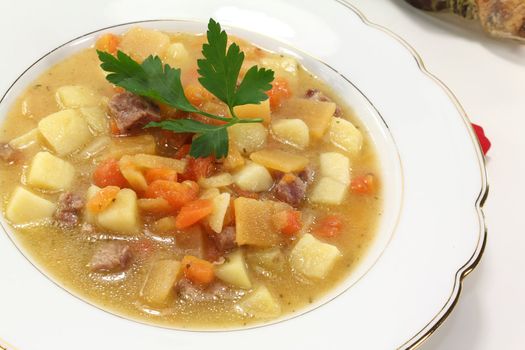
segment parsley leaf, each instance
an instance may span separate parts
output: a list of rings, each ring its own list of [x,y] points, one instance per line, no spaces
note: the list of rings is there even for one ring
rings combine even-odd
[[[106,78],[110,82],[135,94],[189,113],[196,113],[225,123],[221,125],[210,125],[191,119],[167,120],[149,123],[146,128],[157,127],[179,133],[196,133],[189,154],[195,158],[213,155],[217,158],[225,157],[228,153],[228,137],[227,128],[238,123],[258,123],[263,121],[259,118],[241,119],[235,115],[234,106],[259,103],[269,98],[265,92],[272,88],[271,83],[274,78],[274,71],[254,66],[247,71],[242,81],[238,84],[240,71],[245,57],[239,46],[234,43],[228,46],[228,36],[217,21],[209,19],[207,35],[208,42],[202,45],[203,59],[197,60],[199,80],[202,86],[228,106],[231,117],[214,115],[201,110],[191,104],[185,96],[181,81],[181,70],[162,63],[158,56],[150,56],[140,64],[123,52],[118,51],[116,57],[108,53],[97,50],[102,69],[109,73]]]

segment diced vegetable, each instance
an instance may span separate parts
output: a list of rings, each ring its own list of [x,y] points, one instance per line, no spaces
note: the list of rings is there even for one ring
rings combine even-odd
[[[182,249],[183,253],[187,255],[197,256],[195,257],[203,258],[205,254],[206,250],[207,240],[205,237],[206,233],[205,234],[199,225],[194,225],[182,231],[179,230],[175,235],[177,248]]]
[[[111,143],[111,138],[108,136],[98,136],[84,148],[80,154],[80,158],[83,159],[90,159],[92,158],[107,148]]]
[[[132,156],[131,161],[138,167],[144,169],[165,168],[174,170],[178,173],[183,173],[186,169],[186,161],[172,158],[159,156],[149,154],[139,153]]]
[[[138,232],[140,227],[140,220],[138,210],[136,193],[132,190],[128,189],[121,189],[117,195],[113,203],[100,213],[98,214],[97,219],[99,225],[108,230],[124,234],[134,234]]]
[[[281,106],[285,99],[288,99],[292,94],[287,80],[281,77],[276,77],[272,83],[272,89],[267,92],[268,97],[269,95],[270,106],[272,110],[276,110]]]
[[[189,157],[187,166],[184,172],[181,176],[181,178],[188,180],[198,181],[199,179],[209,177],[214,170],[214,164],[215,158],[211,156],[209,157],[202,158],[197,158]]]
[[[57,90],[56,96],[58,104],[64,109],[71,108],[75,108],[93,106],[100,104],[101,100],[101,96],[91,89],[85,86],[74,85],[73,85],[59,87]]]
[[[238,287],[242,288],[247,289],[251,288],[252,284],[249,277],[247,268],[242,249],[237,249],[237,250],[227,255],[223,264],[216,265],[215,269],[215,273],[218,278],[225,282]]]
[[[296,210],[283,210],[275,213],[273,218],[274,222],[274,226],[283,234],[287,236],[292,236],[296,234],[300,231],[302,226],[301,219],[301,212]]]
[[[211,177],[205,178],[200,178],[198,181],[199,186],[202,188],[216,188],[225,187],[231,185],[233,182],[233,178],[231,174],[229,173],[221,173]]]
[[[341,256],[341,254],[337,247],[330,244],[321,242],[310,234],[304,234],[301,238],[295,245],[290,254],[290,264],[294,270],[310,278],[319,279],[324,279],[333,267],[335,263]]]
[[[253,162],[248,163],[233,175],[234,182],[237,186],[243,190],[247,191],[258,192],[262,192],[268,190],[273,184],[273,179],[271,175],[267,169],[263,166]]]
[[[141,212],[145,212],[150,214],[161,215],[168,214],[174,211],[168,201],[163,198],[142,198],[137,200],[138,207]]]
[[[263,319],[268,318],[273,318],[279,316],[281,313],[281,307],[277,300],[273,297],[269,290],[264,286],[260,286],[252,292],[241,300],[238,305],[240,311],[249,315],[250,316]]]
[[[340,182],[345,185],[349,185],[351,175],[350,160],[345,156],[339,153],[335,152],[328,152],[320,154],[320,172],[321,176],[328,177]]]
[[[259,151],[255,152],[250,155],[250,159],[259,164],[263,165],[268,168],[276,170],[287,173],[301,171],[307,166],[309,162],[308,158],[298,155],[287,152],[277,149],[266,149]]]
[[[194,201],[189,202],[182,207],[179,213],[176,218],[176,225],[178,229],[184,229],[195,224],[211,214],[214,208],[213,201],[205,199],[199,199]]]
[[[51,218],[56,208],[55,204],[27,190],[20,186],[18,186],[14,191],[7,205],[5,215],[6,213],[6,218],[14,224],[22,224],[40,221],[42,220]]]
[[[297,148],[302,149],[308,147],[310,140],[310,135],[309,128],[303,120],[299,119],[281,119],[272,122],[272,127],[271,125],[272,132],[276,139],[283,143],[291,145]]]
[[[171,293],[179,275],[181,263],[175,260],[160,260],[153,263],[147,275],[145,283],[141,291],[141,297],[149,304],[158,306],[166,303]]]
[[[137,191],[142,193],[148,188],[148,183],[144,175],[141,170],[134,162],[133,156],[124,155],[118,162],[120,170],[123,176],[132,188]]]
[[[110,158],[119,159],[124,155],[132,155],[140,153],[145,154],[154,154],[156,151],[156,146],[154,136],[147,134],[141,136],[113,138],[110,146],[107,153],[105,155],[106,158]]]
[[[175,42],[170,44],[166,49],[163,61],[166,64],[170,65],[171,67],[175,67],[179,68],[184,66],[189,63],[190,56],[184,44],[179,42]]]
[[[207,219],[210,227],[215,232],[219,233],[223,230],[223,225],[226,213],[230,204],[231,195],[228,193],[223,193],[217,196],[212,199],[213,209]]]
[[[118,36],[110,33],[106,33],[98,38],[94,47],[98,50],[107,52],[111,54],[116,54],[118,46],[120,39]]]
[[[284,203],[267,200],[257,200],[243,197],[239,197],[234,201],[236,229],[236,242],[240,245],[251,245],[263,247],[271,247],[280,243],[282,239],[282,233],[274,226],[273,217],[276,212],[289,209],[290,207]]]
[[[152,231],[158,234],[162,234],[171,233],[175,232],[177,229],[176,224],[176,220],[175,216],[167,216],[155,221],[151,227]]]
[[[223,164],[223,168],[228,171],[231,171],[236,169],[244,165],[245,164],[245,160],[239,151],[236,145],[232,143],[230,143],[229,147],[229,151],[227,157],[224,159]]]
[[[107,134],[109,130],[109,124],[106,115],[105,111],[100,107],[84,107],[80,108],[80,111],[87,123],[93,135]]]
[[[309,129],[311,137],[315,139],[321,139],[330,126],[331,121],[336,109],[336,104],[332,102],[317,101],[309,99],[299,98],[293,98],[283,105],[279,111],[279,115],[289,118],[298,118],[303,120],[307,125]]]
[[[246,124],[237,124],[230,127],[228,129],[229,136],[232,142],[242,154],[248,155],[249,154],[265,147],[268,133],[266,128],[262,124],[256,123],[250,123]]]
[[[283,253],[279,247],[272,247],[274,248],[259,249],[250,251],[248,255],[249,261],[258,266],[262,267],[263,269],[275,272],[282,271],[285,263],[285,257]]]
[[[328,177],[323,177],[315,186],[311,192],[309,196],[310,200],[315,203],[336,205],[341,204],[344,199],[346,195],[346,191],[348,186],[341,183],[340,182]]]
[[[91,224],[98,224],[97,221],[97,214],[93,213],[90,211],[86,209],[85,211],[84,209],[84,221]],[[89,202],[101,189],[101,188],[95,185],[91,185],[86,192],[86,200]]]
[[[262,118],[265,124],[269,124],[271,121],[270,100],[265,100],[258,104],[250,104],[242,105],[234,107],[234,111],[237,116],[242,119]]]
[[[65,190],[70,188],[73,182],[75,175],[75,168],[70,163],[59,158],[47,152],[43,151],[37,153],[32,160],[31,165],[26,178],[28,185],[42,189],[55,191],[58,190]]]
[[[177,181],[177,173],[175,170],[167,168],[151,168],[153,169],[148,169],[145,174],[145,178],[148,184],[152,183],[154,181],[158,180]]]
[[[179,209],[187,203],[196,199],[199,191],[199,187],[198,184],[192,181],[185,181],[182,183],[171,181],[161,180],[157,180],[149,184],[144,195],[147,198],[165,198],[173,209]]]
[[[291,57],[278,57],[274,56],[272,57],[263,57],[260,61],[260,63],[263,67],[268,68],[273,70],[276,78],[280,78],[287,81],[291,92],[297,90],[298,84],[298,65],[297,60]]]
[[[38,128],[35,128],[13,139],[9,142],[9,146],[15,149],[24,149],[38,142],[39,142],[39,133]]]
[[[139,61],[145,60],[149,55],[158,56],[162,56],[170,43],[170,40],[168,36],[160,31],[144,28],[135,27],[131,29],[126,33],[123,36],[119,46],[120,49]]]
[[[338,216],[334,215],[329,215],[319,221],[319,222],[314,229],[314,234],[319,237],[323,237],[328,238],[334,237],[340,234],[343,225],[342,221]]]
[[[122,188],[129,186],[129,185],[125,177],[121,174],[119,163],[114,159],[108,159],[97,166],[93,173],[93,180],[94,184],[100,187],[112,186],[116,186]]]
[[[353,156],[358,155],[362,147],[363,143],[363,137],[360,131],[349,121],[342,118],[333,117],[331,121],[330,131],[329,133],[330,137],[330,141],[335,145],[343,149],[348,152]]]
[[[86,204],[86,209],[92,213],[97,214],[103,211],[108,207],[115,201],[118,194],[121,188],[114,186],[109,186],[99,190],[96,194],[92,196]]]
[[[53,151],[59,156],[63,156],[77,150],[88,143],[92,136],[87,123],[81,115],[75,110],[69,109],[54,113],[42,119],[38,124],[38,128],[44,139]]]
[[[374,193],[376,184],[375,183],[376,181],[374,175],[370,174],[365,174],[367,175],[359,176],[357,177],[352,180],[351,185],[351,190],[353,193],[364,194],[369,194]]]
[[[213,264],[205,260],[198,258],[194,256],[185,256],[182,260],[181,264],[184,275],[185,278],[189,280],[193,283],[198,285],[205,286],[211,283],[215,278],[215,274]]]
[[[199,197],[201,199],[212,199],[217,196],[220,195],[220,191],[216,188],[210,188],[208,189],[204,189],[206,190],[202,191]]]

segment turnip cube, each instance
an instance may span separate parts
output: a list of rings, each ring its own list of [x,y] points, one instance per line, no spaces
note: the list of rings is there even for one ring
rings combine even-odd
[[[321,139],[329,128],[331,121],[336,109],[336,104],[332,102],[318,101],[302,98],[292,98],[278,110],[278,114],[283,117],[288,118],[297,118],[303,120],[309,128],[311,138],[316,139]]]
[[[265,147],[266,144],[268,131],[262,124],[258,123],[250,123],[246,124],[236,124],[228,128],[229,136],[231,141],[235,146],[242,154],[246,155],[261,149]]]
[[[315,203],[335,205],[341,204],[345,197],[348,186],[340,182],[329,177],[323,177],[316,185],[312,191],[309,197],[311,201]]]
[[[253,162],[250,162],[243,167],[237,172],[233,176],[234,183],[242,189],[242,190],[254,192],[262,192],[268,190],[273,184],[273,179],[271,175],[267,169],[263,166]]]
[[[14,224],[22,224],[40,221],[42,220],[51,218],[56,208],[55,204],[19,186],[14,191],[7,205],[6,212],[6,218]]]
[[[301,171],[307,166],[309,162],[308,158],[298,155],[280,150],[276,149],[263,149],[263,150],[252,153],[250,157],[251,160],[268,168],[276,170],[283,172],[290,172]]]
[[[282,119],[273,122],[271,127],[274,136],[281,142],[291,145],[300,149],[306,148],[309,144],[310,137],[309,134],[309,128],[303,120],[299,119]]]
[[[293,248],[290,254],[290,264],[294,270],[310,278],[319,279],[325,278],[331,270],[336,262],[341,256],[341,254],[337,247],[327,243],[322,242],[310,234],[305,234],[296,244]]]
[[[329,130],[330,141],[335,145],[343,149],[349,153],[354,156],[358,155],[362,147],[363,143],[363,137],[361,133],[352,123],[347,120],[340,118],[334,117],[331,122],[330,131]]]
[[[251,104],[241,105],[234,107],[234,111],[237,116],[242,119],[246,119],[261,118],[263,119],[265,124],[269,124],[271,120],[271,113],[269,99],[268,99],[258,104]]]
[[[70,85],[68,86],[62,86],[57,89],[56,98],[59,105],[63,108],[75,108],[91,106],[95,106],[101,103],[101,96],[91,89],[85,86],[75,85]]]
[[[81,115],[75,110],[69,109],[54,113],[42,119],[38,124],[38,128],[41,134],[49,146],[57,155],[62,156],[66,155],[80,148],[88,143],[92,136],[87,123]]]
[[[224,220],[227,211],[230,205],[230,201],[231,195],[228,193],[222,193],[212,198],[213,204],[213,210],[211,214],[207,218],[210,228],[214,231],[218,233],[222,232]]]
[[[225,282],[241,288],[248,289],[252,286],[249,276],[242,250],[239,249],[226,256],[224,263],[216,266],[215,271],[216,276],[220,279]]]
[[[321,176],[331,178],[338,181],[347,186],[350,182],[351,171],[350,166],[350,162],[349,158],[339,153],[335,152],[328,152],[320,154],[320,172]]]
[[[241,300],[238,305],[239,311],[249,315],[256,318],[273,318],[279,316],[281,313],[281,307],[279,303],[272,295],[268,289],[264,286],[260,286],[248,295]]]
[[[152,264],[151,268],[146,278],[146,280],[141,291],[141,296],[149,305],[159,306],[165,304],[172,291],[180,271],[180,262],[175,260],[158,260]]]
[[[98,214],[97,219],[98,223],[101,227],[111,231],[126,234],[136,234],[139,230],[140,223],[138,209],[136,193],[130,189],[121,189],[118,194],[114,202],[105,210]]]
[[[68,162],[47,152],[43,151],[36,154],[33,158],[27,177],[27,184],[34,187],[47,190],[66,190],[70,188],[73,182],[75,175],[75,168]]]

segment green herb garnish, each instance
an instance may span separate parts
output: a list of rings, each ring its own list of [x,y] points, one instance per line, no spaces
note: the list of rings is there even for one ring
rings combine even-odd
[[[232,118],[215,115],[202,111],[190,103],[185,96],[180,78],[181,70],[162,63],[158,56],[150,56],[140,64],[124,53],[119,50],[116,57],[106,52],[97,51],[101,64],[102,69],[109,73],[106,78],[110,82],[133,93],[170,106],[182,111],[197,113],[226,123],[222,125],[212,125],[189,119],[164,120],[160,122],[151,122],[146,127],[159,127],[163,129],[181,133],[194,133],[198,136],[193,140],[189,155],[196,157],[206,157],[213,154],[216,158],[222,158],[228,154],[228,137],[227,128],[238,123],[259,123],[263,120],[259,118],[247,119],[239,119],[234,112],[234,106],[259,103],[269,98],[265,92],[271,89],[271,83],[274,78],[274,71],[254,66],[249,69],[241,82],[237,84],[241,67],[244,60],[244,54],[238,45],[234,43],[227,47],[227,35],[218,22],[211,19],[208,24],[207,38],[208,42],[202,45],[202,53],[204,58],[197,61],[198,67],[199,81],[203,87],[227,105]]]

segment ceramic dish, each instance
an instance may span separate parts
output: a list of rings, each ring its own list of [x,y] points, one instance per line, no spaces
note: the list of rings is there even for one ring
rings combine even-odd
[[[462,279],[478,262],[484,248],[485,230],[480,207],[486,194],[486,179],[482,156],[468,121],[454,97],[437,79],[427,72],[417,54],[393,34],[366,21],[357,10],[345,3],[336,1],[320,4],[295,1],[269,1],[264,6],[236,1],[220,4],[201,0],[178,4],[174,20],[142,21],[139,25],[169,31],[204,32],[206,21],[211,15],[225,25],[228,31],[268,49],[293,55],[311,71],[329,83],[355,110],[370,134],[378,151],[383,173],[385,193],[384,213],[377,237],[365,258],[345,283],[310,308],[268,325],[235,331],[196,332],[159,328],[118,317],[88,304],[54,284],[12,244],[17,242],[7,229],[0,237],[0,273],[3,277],[0,299],[0,337],[10,343],[8,349],[69,349],[116,348],[137,349],[202,348],[212,346],[222,348],[296,348],[313,349],[322,346],[369,349],[414,348],[433,332],[451,311],[458,298]],[[0,118],[4,118],[14,99],[44,70],[70,54],[93,44],[95,38],[103,31],[122,32],[137,23],[128,23],[93,32],[73,40],[46,54],[20,76],[0,101]],[[85,10],[90,16],[104,8],[105,13],[120,13],[113,18],[109,15],[99,27],[140,18],[164,18],[171,5],[166,1],[151,1],[145,14],[134,1],[126,2],[126,9],[117,1],[95,1]],[[96,28],[86,20],[69,25],[79,34]],[[14,68],[24,71],[14,56],[0,68],[0,73],[6,73]],[[35,57],[44,54],[35,47],[30,54]]]

